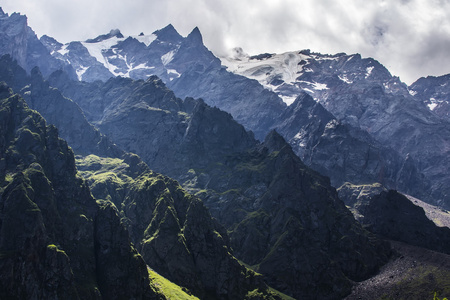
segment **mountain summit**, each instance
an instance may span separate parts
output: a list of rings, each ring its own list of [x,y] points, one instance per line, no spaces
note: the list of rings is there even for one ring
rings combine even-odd
[[[86,43],[96,43],[109,39],[113,37],[120,38],[124,38],[124,37],[120,31],[119,29],[112,29],[108,34],[104,34],[97,37],[93,39],[90,39],[86,40]]]

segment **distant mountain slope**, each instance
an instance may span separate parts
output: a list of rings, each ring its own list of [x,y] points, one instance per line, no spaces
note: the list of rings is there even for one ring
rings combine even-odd
[[[58,59],[54,58],[46,48],[39,40],[34,32],[27,24],[27,20],[26,16],[15,13],[8,15],[0,8],[0,55],[9,54],[18,62],[18,64],[28,72],[36,66],[38,66],[43,74],[47,76],[54,71],[61,69],[68,73],[71,78],[76,78],[74,68],[70,65]]]
[[[449,157],[450,137],[450,123],[438,117],[423,103],[412,96],[406,85],[396,77],[392,76],[386,68],[373,59],[363,59],[359,54],[351,55],[342,54],[325,55],[306,50],[281,54],[268,54],[252,57],[245,56],[240,50],[236,56],[222,60],[233,72],[258,80],[263,86],[292,101],[296,95],[307,92],[329,112],[342,123],[363,130],[380,143],[397,151],[406,159],[412,159],[418,170],[426,176],[432,185],[432,195],[435,204],[448,205],[449,192],[448,187],[450,164]]]
[[[427,76],[426,78],[422,77],[415,82],[409,86],[410,93],[418,99],[427,105],[429,109],[439,116],[445,120],[450,121],[450,74],[441,76]]]

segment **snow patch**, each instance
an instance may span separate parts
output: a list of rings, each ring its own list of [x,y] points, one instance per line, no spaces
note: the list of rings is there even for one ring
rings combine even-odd
[[[311,94],[314,94],[315,92],[307,88],[302,88],[303,90]]]
[[[430,100],[429,98],[430,102],[431,103],[427,104],[428,108],[432,111],[438,106],[438,104],[442,102],[443,101],[439,101],[434,98],[430,98]]]
[[[418,93],[416,91],[410,90],[409,89],[409,94],[412,96],[414,96]]]
[[[279,95],[280,97],[283,101],[285,103],[289,106],[290,105],[295,101],[297,97],[295,96]]]
[[[172,61],[174,56],[177,51],[178,50],[173,50],[165,54],[161,57],[161,60],[164,66],[171,62]]]
[[[148,47],[155,39],[156,41],[157,36],[153,34],[149,35],[145,35],[133,36],[131,36],[140,42],[144,44]]]
[[[167,74],[169,75],[170,79],[171,82],[174,78],[178,78],[182,75],[174,69],[167,69]],[[174,76],[170,76],[171,75],[176,75]]]
[[[81,81],[82,79],[82,77],[89,67],[80,66],[76,71],[78,79]]]
[[[134,70],[139,69],[152,69],[156,68],[154,66],[150,67],[147,66],[146,63],[141,63],[143,64],[140,64],[134,67],[132,67]]]
[[[372,67],[367,67],[366,69],[366,73],[365,78],[367,79],[370,75],[372,71],[374,68],[374,66],[370,66]]]
[[[338,78],[342,81],[348,84],[352,84],[354,82],[350,80],[349,80],[345,74],[341,75],[339,75]]]
[[[95,58],[96,58],[96,60],[104,65],[109,69],[109,64],[106,58],[103,54],[103,52],[109,49],[118,44],[118,42],[122,41],[126,38],[120,38],[114,37],[95,43],[91,43],[81,42],[84,47],[88,50],[89,54]]]
[[[69,50],[67,50],[67,48],[69,44],[65,44],[67,45],[64,45],[61,47],[62,48],[56,51],[63,56],[69,52]]]
[[[325,90],[329,89],[326,84],[314,82],[312,83],[311,84],[315,90]]]
[[[431,103],[427,105],[430,110],[432,111],[436,108],[438,104],[436,103]]]

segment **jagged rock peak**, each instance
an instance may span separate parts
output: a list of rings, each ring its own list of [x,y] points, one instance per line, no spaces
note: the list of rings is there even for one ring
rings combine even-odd
[[[271,130],[264,140],[264,146],[269,149],[270,152],[276,151],[280,151],[283,147],[287,146],[290,147],[282,136],[275,130]]]
[[[60,48],[63,44],[59,42],[54,38],[50,36],[46,35],[43,35],[39,40],[45,45],[53,45],[51,46]]]
[[[201,33],[198,27],[195,27],[187,37],[187,40],[193,43],[198,44],[203,44],[203,41]]]
[[[6,16],[7,18],[8,14],[4,13],[4,12],[0,6],[0,17],[2,17]]]
[[[158,39],[162,41],[175,42],[181,41],[182,37],[183,38],[176,30],[171,23],[165,27],[161,29],[154,32],[152,33],[155,34],[158,38]]]
[[[90,39],[86,40],[86,43],[95,43],[103,41],[109,39],[113,37],[121,38],[125,38],[124,37],[120,31],[119,29],[112,29],[108,34],[104,34],[97,37],[93,39]]]

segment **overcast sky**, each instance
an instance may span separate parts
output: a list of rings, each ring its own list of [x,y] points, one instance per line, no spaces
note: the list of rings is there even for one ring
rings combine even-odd
[[[120,29],[124,35],[136,35],[142,32],[149,34],[171,23],[181,35],[186,36],[196,25],[202,33],[205,45],[217,55],[223,55],[227,50],[238,46],[251,55],[268,52],[275,53],[307,49],[317,52],[332,54],[340,52],[359,53],[364,57],[373,57],[387,67],[393,75],[399,76],[403,81],[409,84],[422,76],[433,75],[441,75],[450,73],[450,0],[304,0],[1,0],[0,5],[6,13],[20,12],[27,15],[29,24],[39,37],[46,34],[62,42],[92,38],[116,28]]]

